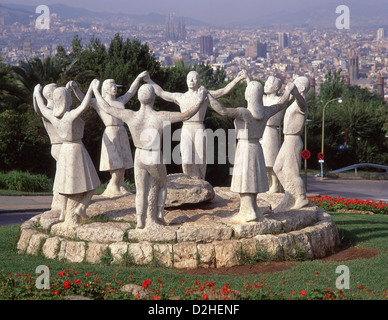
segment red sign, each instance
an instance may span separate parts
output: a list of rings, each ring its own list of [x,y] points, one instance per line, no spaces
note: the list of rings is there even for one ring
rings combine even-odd
[[[324,154],[322,153],[318,153],[318,159],[322,160],[323,158],[324,160]]]
[[[306,160],[310,158],[311,154],[309,150],[303,150],[301,154],[302,158]]]

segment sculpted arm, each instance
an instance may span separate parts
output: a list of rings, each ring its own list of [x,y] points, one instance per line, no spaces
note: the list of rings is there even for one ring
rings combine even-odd
[[[231,92],[239,82],[245,79],[248,83],[250,81],[249,77],[246,71],[247,70],[244,70],[240,71],[236,78],[225,87],[217,90],[211,91],[210,92],[211,95],[216,99],[221,97]]]
[[[91,83],[87,92],[80,106],[75,109],[71,110],[70,113],[71,118],[75,119],[79,117],[88,107],[92,98],[93,90],[94,86],[98,88],[99,82],[97,79],[94,79]]]
[[[41,117],[43,117],[43,115],[40,110],[40,109],[37,104],[35,92],[34,91],[33,98],[33,107],[35,112]],[[40,95],[40,92],[39,93]]]
[[[123,95],[116,100],[118,100],[125,104],[133,97],[137,90],[142,80],[144,80],[149,78],[149,75],[147,71],[143,71],[145,72],[140,73],[132,84],[127,92]]]
[[[287,105],[290,99],[291,92],[293,91],[297,91],[296,87],[293,83],[289,83],[286,87],[284,92],[281,98],[279,99],[278,104],[270,106],[269,106],[267,110],[269,110],[271,115],[273,115],[280,111],[281,110],[287,107]]]
[[[98,89],[98,86],[97,86],[93,88],[93,92],[96,98],[97,104],[107,113],[112,116],[125,122],[130,118],[130,113],[131,115],[132,111],[127,109],[120,109],[113,107],[107,103],[103,97],[101,95]]]
[[[51,122],[56,118],[52,115],[52,111],[46,106],[43,98],[41,92],[42,88],[43,87],[39,84],[35,86],[34,91],[33,98],[34,108],[37,107],[36,112],[40,115],[41,115]]]
[[[66,88],[69,90],[72,90],[77,99],[81,102],[84,100],[85,96],[85,95],[80,89],[75,81],[70,81],[66,84]],[[92,98],[90,102],[90,105],[94,108],[98,107],[97,106],[96,99]]]
[[[299,92],[296,86],[295,86],[293,90],[292,89],[292,94],[295,98],[299,107],[303,113],[306,113],[308,111],[308,107],[306,101]]]
[[[218,113],[223,116],[226,116],[232,118],[237,118],[239,115],[239,113],[237,109],[233,108],[227,108],[223,107],[209,92],[208,96],[211,107]]]
[[[182,95],[181,93],[172,93],[165,91],[149,77],[149,74],[148,77],[144,78],[147,83],[152,85],[155,91],[155,94],[163,99],[163,100],[174,103],[178,105],[179,105],[179,100]]]

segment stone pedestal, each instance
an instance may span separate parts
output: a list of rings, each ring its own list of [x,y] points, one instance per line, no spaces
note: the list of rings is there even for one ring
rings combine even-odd
[[[282,200],[283,194],[259,194],[257,200],[258,206],[266,211],[263,221],[238,224],[232,219],[239,209],[239,196],[226,188],[214,188],[214,199],[189,208],[166,209],[165,219],[167,226],[151,225],[141,230],[136,230],[135,194],[109,199],[95,195],[87,211],[90,220],[71,230],[63,230],[58,211],[47,211],[23,223],[17,249],[19,253],[30,254],[42,254],[49,259],[62,258],[74,262],[100,263],[100,257],[106,256],[107,248],[115,263],[124,262],[139,265],[153,263],[160,265],[179,269],[186,268],[218,268],[235,266],[243,263],[242,256],[256,256],[264,253],[268,260],[285,260],[302,255],[306,259],[320,259],[333,252],[340,243],[338,231],[330,215],[321,209],[311,204],[307,207],[297,210],[274,213],[270,209]]]

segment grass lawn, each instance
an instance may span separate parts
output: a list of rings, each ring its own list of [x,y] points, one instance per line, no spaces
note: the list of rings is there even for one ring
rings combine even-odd
[[[326,291],[330,289],[331,293],[336,290],[336,280],[342,273],[336,273],[336,268],[341,265],[348,266],[350,274],[350,289],[355,299],[370,299],[377,300],[386,298],[384,291],[388,290],[388,215],[375,215],[369,216],[357,214],[331,213],[340,233],[344,248],[355,247],[378,250],[378,254],[372,258],[342,261],[317,260],[311,261],[289,261],[287,270],[261,274],[248,273],[239,275],[228,275],[227,271],[223,274],[209,273],[205,275],[197,275],[177,270],[158,267],[128,267],[117,265],[93,265],[85,263],[69,263],[57,260],[50,260],[40,256],[17,255],[15,249],[19,234],[19,225],[0,227],[0,271],[2,282],[10,274],[14,275],[20,273],[38,275],[34,272],[39,265],[49,266],[52,278],[64,270],[74,268],[79,273],[78,277],[84,281],[87,273],[95,273],[102,280],[129,283],[140,285],[147,279],[151,280],[153,288],[164,286],[162,291],[158,288],[158,293],[170,292],[172,287],[178,296],[184,297],[188,288],[195,288],[195,282],[202,284],[206,282],[212,282],[216,288],[221,288],[228,283],[229,287],[241,292],[253,284],[261,284],[264,292],[282,293],[285,298],[306,298],[300,292],[310,292],[314,290]],[[262,262],[261,264],[272,266],[271,262]],[[198,298],[198,295],[191,294],[191,298]],[[0,281],[0,299],[2,294]]]

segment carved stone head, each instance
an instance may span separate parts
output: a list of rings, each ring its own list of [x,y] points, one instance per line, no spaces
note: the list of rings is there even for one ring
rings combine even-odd
[[[72,98],[70,92],[64,87],[58,87],[60,88],[56,88],[53,92],[53,99],[54,103],[53,114],[55,117],[60,118],[65,114],[65,112],[69,111],[72,103]]]
[[[294,81],[294,83],[300,93],[306,93],[309,91],[310,87],[310,82],[308,78],[304,76],[300,76],[302,77],[297,77]]]
[[[282,81],[279,79],[273,76],[269,76],[266,82],[265,81],[264,91],[266,94],[275,93],[279,91],[282,85]]]
[[[107,79],[103,82],[101,90],[101,94],[104,99],[108,96],[112,96],[115,97],[117,93],[117,86],[114,79]]]
[[[153,105],[155,100],[155,91],[152,85],[149,84],[145,84],[141,86],[138,91],[138,98],[141,104],[146,105]]]
[[[198,73],[199,72],[194,71],[190,71],[187,76],[187,85],[189,89],[194,89],[194,90],[199,88],[200,81],[200,77]]]

